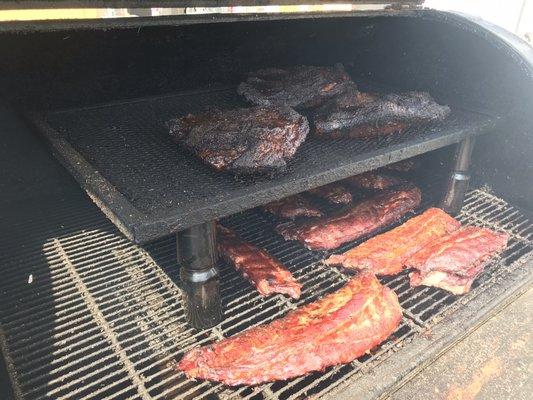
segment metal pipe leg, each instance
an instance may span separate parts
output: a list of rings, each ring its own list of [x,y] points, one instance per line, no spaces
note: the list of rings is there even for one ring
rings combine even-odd
[[[443,210],[452,215],[457,215],[461,210],[469,184],[470,178],[470,161],[475,139],[472,137],[468,137],[458,144],[455,154],[453,171],[449,179],[447,188],[441,206]]]
[[[177,233],[177,254],[178,262],[181,267],[180,276],[182,283],[184,305],[188,322],[195,328],[200,329],[209,328],[219,323],[222,319],[222,312],[220,296],[218,271],[216,267],[217,256],[216,245],[216,231],[214,222],[203,223]]]

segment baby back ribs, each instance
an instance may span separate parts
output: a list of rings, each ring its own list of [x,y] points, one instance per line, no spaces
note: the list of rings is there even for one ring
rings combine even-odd
[[[299,217],[320,217],[323,215],[320,209],[316,206],[307,198],[301,194],[297,194],[286,198],[268,203],[263,208],[265,211],[278,217],[286,219],[295,219]]]
[[[406,261],[406,266],[416,270],[410,274],[410,281],[412,286],[422,285],[439,287],[455,294],[462,294],[467,293],[476,277],[483,271],[486,261],[493,255],[502,251],[507,246],[508,234],[497,232],[484,228],[469,226],[462,228],[442,237],[415,254]]]
[[[351,80],[340,63],[332,67],[302,66],[296,66],[282,69],[276,68],[262,69],[249,74],[246,81],[241,83],[238,88],[238,93],[254,104],[263,105],[284,104],[299,109],[316,106],[320,104],[326,99],[340,93]]]
[[[390,188],[394,186],[398,185],[404,181],[394,177],[380,173],[372,172],[367,172],[346,179],[342,181],[350,185],[360,189],[365,189],[382,190]]]
[[[280,106],[242,108],[224,111],[216,111],[174,119],[168,122],[170,133],[175,142],[184,146],[205,162],[218,171],[227,170],[239,173],[249,173],[276,172],[284,169],[288,160],[292,158],[299,147],[304,141],[309,131],[309,127],[307,119],[288,107]]]
[[[268,324],[253,328],[228,339],[223,340],[214,344],[194,349],[187,353],[178,364],[177,369],[185,372],[189,378],[198,378],[222,382],[228,385],[253,385],[265,382],[288,379],[314,371],[320,371],[329,366],[351,362],[382,342],[396,330],[402,318],[402,310],[393,291],[381,285],[372,272],[366,271],[351,280],[342,288],[317,301],[290,312],[284,317]]]
[[[279,226],[278,230],[286,240],[298,240],[308,248],[312,250],[326,250],[336,248],[343,244],[365,236],[380,228],[397,220],[420,204],[421,198],[420,190],[414,187],[394,191],[384,192],[372,198],[363,201],[336,215],[295,224],[291,226]]]
[[[217,231],[218,248],[220,256],[235,267],[246,278],[253,284],[261,295],[266,296],[275,293],[280,293],[287,294],[297,300],[300,296],[301,290],[301,286],[287,269],[277,260],[262,249],[255,246],[240,239],[235,232],[218,224]]]
[[[419,123],[444,119],[450,112],[450,107],[438,105],[427,92],[407,92],[399,94],[387,94],[383,95],[359,92],[354,84],[341,94],[331,99],[315,111],[313,118],[315,133],[318,137],[331,138],[347,137],[356,138],[370,138],[380,135],[385,135],[404,131],[407,127]]]
[[[411,219],[400,226],[370,239],[358,246],[342,254],[330,256],[325,262],[329,265],[341,265],[345,268],[358,270],[368,268],[378,275],[393,275],[401,272],[408,258],[437,239],[459,228],[460,223],[440,209],[430,208],[422,214]]]
[[[321,198],[332,204],[348,204],[352,202],[352,195],[345,185],[339,182],[335,182],[330,184],[313,189],[309,190],[308,192],[313,195]]]

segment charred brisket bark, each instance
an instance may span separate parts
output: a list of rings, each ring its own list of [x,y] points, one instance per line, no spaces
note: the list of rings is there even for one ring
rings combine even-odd
[[[371,272],[366,271],[351,280],[342,288],[317,301],[290,312],[286,316],[271,323],[257,327],[211,345],[194,349],[187,353],[178,364],[177,369],[185,372],[188,377],[218,381],[228,385],[254,385],[271,381],[288,379],[314,371],[320,371],[329,366],[351,362],[382,342],[396,330],[402,318],[402,311],[395,293],[387,287],[382,286]]]
[[[495,232],[489,229],[470,226],[455,231],[441,238],[412,256],[406,261],[406,266],[416,270],[410,274],[411,286],[425,285],[438,287],[456,294],[463,294],[468,292],[474,280],[483,270],[486,262],[493,255],[502,251],[507,245],[508,237],[506,233]]]
[[[313,120],[316,136],[326,138],[350,137],[355,138],[372,138],[376,136],[402,132],[409,126],[420,123],[444,119],[450,112],[450,107],[438,105],[427,92],[407,92],[399,94],[387,94],[383,95],[359,92],[353,84],[352,86],[341,94],[328,101],[314,112]]]
[[[323,215],[320,209],[302,194],[298,194],[280,200],[271,202],[262,207],[267,212],[284,219],[295,219],[301,217],[320,217]]]
[[[343,180],[343,182],[360,189],[366,189],[381,190],[388,189],[394,186],[398,185],[403,182],[401,179],[380,173],[372,172],[366,172]]]
[[[281,293],[286,294],[295,299],[300,298],[301,286],[287,269],[277,260],[262,249],[244,241],[237,236],[235,232],[218,224],[217,229],[218,248],[220,256],[235,267],[246,278],[253,284],[261,295],[266,296],[275,293]]]
[[[368,268],[378,275],[392,275],[400,273],[403,269],[407,259],[426,246],[431,244],[437,239],[460,228],[460,223],[440,209],[430,208],[422,214],[409,220],[400,226],[370,239],[358,246],[342,254],[330,256],[325,262],[329,265],[341,265],[345,268],[359,270]]]
[[[258,105],[269,105],[284,104],[299,109],[318,106],[326,99],[342,92],[347,83],[352,82],[340,63],[332,67],[302,66],[296,66],[282,69],[276,68],[262,69],[249,74],[246,81],[241,83],[238,88],[238,92],[251,102]]]
[[[172,138],[179,144],[184,146],[208,164],[218,171],[226,170],[244,174],[251,173],[274,172],[282,170],[286,167],[287,161],[291,159],[308,134],[309,128],[307,119],[288,107],[282,106],[242,108],[224,111],[217,111],[195,115],[191,115],[171,120],[168,124]]]
[[[336,182],[330,184],[313,189],[309,190],[308,193],[323,199],[332,204],[348,204],[352,202],[352,195],[350,191],[342,183]]]
[[[286,240],[298,240],[308,248],[312,250],[323,250],[334,249],[345,243],[364,237],[372,232],[397,220],[420,204],[421,194],[418,188],[413,187],[400,190],[382,193],[370,199],[363,201],[336,215],[295,224],[291,226],[278,226],[278,230]]]

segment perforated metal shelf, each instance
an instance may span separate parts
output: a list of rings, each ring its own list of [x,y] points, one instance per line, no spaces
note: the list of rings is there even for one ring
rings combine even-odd
[[[142,243],[165,236],[192,225],[225,216],[396,161],[455,143],[470,135],[480,134],[492,130],[497,120],[488,116],[455,108],[445,121],[422,128],[413,128],[402,134],[364,141],[351,139],[339,140],[321,140],[310,137],[300,148],[285,173],[272,179],[264,177],[251,180],[239,180],[229,174],[215,172],[191,155],[177,147],[169,138],[164,123],[170,118],[212,107],[227,108],[245,105],[233,88],[220,89],[151,98],[79,109],[55,112],[47,115],[31,115],[32,122],[52,143],[55,153],[97,204],[125,235],[136,242]]]
[[[468,193],[465,206],[459,218],[464,223],[490,227],[508,232],[511,238],[507,249],[486,268],[467,296],[455,296],[436,288],[421,287],[410,289],[407,274],[381,280],[397,293],[405,313],[399,329],[384,343],[369,354],[349,364],[331,368],[299,378],[253,387],[229,388],[217,383],[190,380],[173,370],[173,366],[189,348],[217,340],[270,321],[343,285],[349,277],[342,272],[323,264],[323,253],[309,251],[295,242],[287,242],[273,231],[271,222],[259,210],[250,210],[227,218],[223,222],[237,230],[245,239],[265,248],[284,263],[303,285],[302,297],[296,303],[281,295],[262,298],[247,281],[227,265],[221,264],[221,290],[225,313],[223,322],[213,329],[195,331],[187,325],[181,303],[174,238],[166,238],[143,247],[130,243],[83,194],[63,201],[55,199],[16,204],[16,209],[4,209],[1,225],[6,234],[0,244],[0,263],[3,275],[0,281],[0,340],[18,396],[22,399],[65,398],[88,399],[294,399],[335,397],[336,391],[347,385],[354,385],[380,367],[392,364],[396,357],[421,342],[427,342],[427,330],[433,330],[504,282],[531,260],[533,245],[533,224],[523,212],[486,191],[476,189]],[[464,326],[459,322],[452,334],[460,333]],[[372,375],[376,382],[384,380],[384,376]]]

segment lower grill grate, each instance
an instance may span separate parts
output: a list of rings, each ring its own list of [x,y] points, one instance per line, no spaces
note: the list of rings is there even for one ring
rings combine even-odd
[[[22,398],[93,398],[155,399],[190,398],[298,399],[325,395],[338,385],[356,378],[360,374],[385,360],[455,309],[467,303],[528,258],[533,248],[533,226],[521,211],[485,191],[473,190],[468,195],[460,220],[464,223],[486,226],[507,232],[512,236],[507,250],[487,267],[468,295],[459,297],[435,288],[409,288],[407,274],[381,280],[397,292],[404,311],[404,318],[398,330],[378,348],[350,364],[291,380],[252,387],[229,388],[210,382],[191,381],[173,371],[173,365],[190,348],[230,336],[256,325],[270,321],[343,285],[350,276],[322,264],[323,253],[310,251],[293,242],[287,242],[273,232],[271,220],[255,209],[227,218],[223,223],[236,229],[245,239],[265,248],[283,262],[303,285],[302,297],[296,303],[280,295],[262,299],[251,286],[230,267],[221,264],[221,287],[225,313],[225,320],[215,328],[197,332],[188,327],[181,306],[174,238],[167,238],[140,248],[122,236],[84,196],[61,203],[19,204],[19,211],[3,224],[10,236],[5,235],[0,253],[3,278],[0,284],[0,317],[3,348],[17,393]],[[25,221],[16,221],[16,215],[26,215]]]

